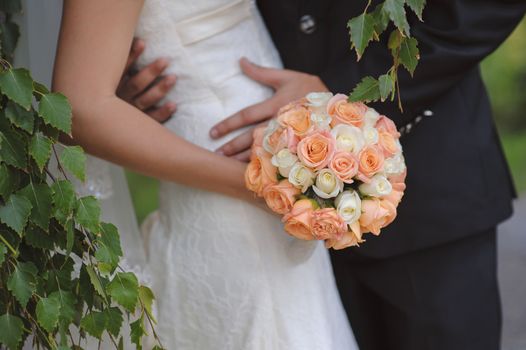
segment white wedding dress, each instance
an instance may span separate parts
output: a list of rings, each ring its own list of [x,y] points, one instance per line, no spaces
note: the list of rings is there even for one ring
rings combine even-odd
[[[352,350],[357,348],[336,289],[328,253],[322,243],[301,241],[287,235],[279,218],[242,201],[164,181],[160,190],[160,209],[147,220],[150,270],[158,305],[158,331],[167,349],[209,349],[250,350],[254,349],[313,350]],[[245,0],[146,0],[135,34],[146,41],[146,50],[141,59],[142,65],[162,56],[171,60],[167,72],[177,74],[177,87],[167,97],[178,105],[177,114],[165,125],[181,137],[210,150],[215,149],[227,140],[213,141],[209,136],[210,127],[240,109],[268,98],[273,94],[271,90],[245,77],[239,69],[239,59],[244,56],[263,66],[281,67],[280,59],[253,2]]]

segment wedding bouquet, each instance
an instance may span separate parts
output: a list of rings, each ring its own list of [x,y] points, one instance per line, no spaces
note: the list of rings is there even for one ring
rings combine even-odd
[[[269,208],[283,217],[285,231],[299,239],[310,240],[323,240],[328,248],[341,249],[364,242],[363,235],[369,232],[376,235],[396,218],[398,205],[404,193],[406,168],[399,139],[400,135],[393,121],[360,102],[349,103],[346,95],[327,93],[310,93],[306,97],[282,107],[275,118],[267,126],[255,129],[251,160],[245,174],[247,188],[265,199]]]

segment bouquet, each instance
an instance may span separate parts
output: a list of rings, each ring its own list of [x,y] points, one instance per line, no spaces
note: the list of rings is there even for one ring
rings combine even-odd
[[[394,220],[397,214],[397,207],[403,197],[405,186],[406,167],[399,139],[400,135],[393,121],[360,102],[349,103],[346,94],[310,93],[310,94],[281,108],[277,116],[267,126],[255,129],[251,160],[246,170],[245,179],[247,188],[264,199],[271,210],[283,216],[284,228],[291,236],[306,240],[324,240],[327,248],[340,249],[361,244],[365,233],[377,234]]]

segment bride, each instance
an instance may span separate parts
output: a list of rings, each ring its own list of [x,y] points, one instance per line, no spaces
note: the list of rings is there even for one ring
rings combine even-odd
[[[87,1],[65,0],[52,87],[69,98],[73,108],[73,141],[94,155],[161,180],[159,212],[150,221],[147,237],[149,277],[158,301],[158,333],[167,349],[317,349],[341,350],[357,348],[337,292],[327,251],[320,242],[300,241],[286,235],[278,218],[264,211],[244,187],[244,164],[211,152],[220,145],[208,136],[208,129],[229,114],[270,97],[273,92],[244,77],[238,66],[238,60],[243,56],[265,66],[280,67],[280,60],[252,1],[244,0],[94,0]],[[168,73],[178,75],[177,87],[167,95],[177,103],[177,114],[163,127],[138,110],[115,95],[134,34],[140,36],[147,44],[143,63],[161,56],[169,61]]]

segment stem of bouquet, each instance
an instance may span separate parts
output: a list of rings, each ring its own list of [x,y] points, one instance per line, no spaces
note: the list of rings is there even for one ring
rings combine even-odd
[[[351,49],[354,49],[357,55],[357,62],[361,59],[367,47],[371,41],[379,41],[381,36],[388,28],[391,22],[395,27],[391,32],[388,39],[387,47],[390,51],[393,59],[393,64],[386,73],[376,78],[365,75],[349,95],[349,101],[354,102],[360,101],[367,102],[384,101],[389,97],[392,102],[397,95],[399,109],[403,111],[398,75],[400,65],[404,67],[412,76],[420,59],[417,40],[411,36],[409,23],[407,19],[406,7],[412,10],[421,21],[426,0],[386,0],[377,5],[373,11],[368,11],[373,1],[369,0],[362,14],[349,20],[348,25],[351,43]]]

